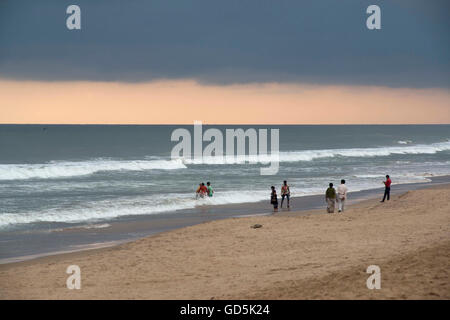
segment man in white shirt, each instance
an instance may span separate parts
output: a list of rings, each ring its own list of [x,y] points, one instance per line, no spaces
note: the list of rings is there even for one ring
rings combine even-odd
[[[337,191],[338,213],[339,212],[343,212],[344,210],[345,203],[347,196],[348,189],[345,184],[345,180],[341,180],[341,184],[338,186]]]

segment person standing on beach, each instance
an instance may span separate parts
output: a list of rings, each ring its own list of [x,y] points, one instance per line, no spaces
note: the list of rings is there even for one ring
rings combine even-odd
[[[383,198],[380,202],[384,202],[387,197],[388,202],[390,199],[390,187],[392,182],[389,175],[386,175],[386,181],[383,181],[383,182],[385,186],[385,190]]]
[[[337,189],[337,196],[338,208],[338,212],[342,212],[344,211],[345,203],[347,196],[348,189],[346,185],[345,186],[345,181],[346,180],[342,179],[340,184]]]
[[[207,182],[207,191],[208,197],[212,197],[214,192],[212,187],[210,183],[211,182]]]
[[[272,189],[271,196],[271,204],[272,204],[274,208],[274,212],[277,212],[278,210],[278,203],[277,194],[274,186],[271,186],[271,191]]]
[[[330,183],[329,186],[330,187],[326,190],[325,199],[327,203],[327,212],[330,213],[334,213],[335,209],[336,196],[336,192],[334,188],[333,187],[333,183]]]
[[[281,203],[281,208],[282,208],[284,199],[286,196],[287,200],[287,208],[290,208],[290,189],[288,185],[287,186],[287,181],[285,180],[281,188],[281,194],[282,198]]]

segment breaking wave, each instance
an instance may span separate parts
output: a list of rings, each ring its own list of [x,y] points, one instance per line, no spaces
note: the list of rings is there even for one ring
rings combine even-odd
[[[184,159],[182,158],[170,160],[159,159],[145,160],[110,160],[100,159],[87,161],[55,162],[57,161],[41,164],[0,164],[0,180],[45,179],[50,179],[88,175],[100,172],[111,171],[135,171],[187,169],[186,165],[197,164],[230,164],[251,162],[258,163],[268,163],[272,161],[288,162],[311,161],[319,159],[338,157],[378,157],[394,155],[404,155],[433,154],[450,150],[450,141],[438,143],[415,145],[366,148],[332,149],[295,151],[281,152],[277,155],[254,155],[211,157],[203,157],[203,159]]]
[[[99,160],[72,162],[51,162],[43,164],[0,164],[0,180],[17,180],[38,178],[39,179],[48,179],[68,177],[88,175],[104,171],[119,171],[123,170],[132,171],[155,170],[168,170],[183,169],[187,167],[179,160],[136,160],[132,161],[120,160],[106,160],[100,159]]]
[[[318,159],[338,157],[378,157],[394,155],[404,155],[433,154],[444,151],[450,150],[450,142],[443,142],[439,143],[405,146],[377,147],[371,148],[359,148],[337,149],[308,150],[296,151],[280,152],[278,156],[270,155],[248,155],[238,156],[208,157],[201,159],[182,159],[185,164],[226,164],[252,162],[258,162],[265,163],[277,160],[281,162],[288,162],[311,161]]]

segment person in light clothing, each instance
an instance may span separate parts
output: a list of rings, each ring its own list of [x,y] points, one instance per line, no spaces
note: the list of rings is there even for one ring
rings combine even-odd
[[[281,203],[281,208],[282,208],[285,197],[287,198],[287,208],[290,208],[290,189],[288,185],[286,180],[285,179],[281,188],[281,194],[282,198]]]
[[[342,212],[344,211],[345,203],[347,196],[348,189],[346,185],[345,184],[345,179],[344,181],[342,178],[341,183],[337,188],[337,196],[338,208],[338,212]]]

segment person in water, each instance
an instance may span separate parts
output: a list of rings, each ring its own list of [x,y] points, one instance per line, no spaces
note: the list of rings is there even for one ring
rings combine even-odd
[[[208,192],[207,188],[204,183],[200,183],[199,186],[199,187],[196,192],[196,198],[200,197],[203,198],[207,195],[207,190]]]
[[[200,182],[199,186],[196,191],[196,198],[198,199],[200,195],[202,185]]]
[[[386,175],[386,181],[383,181],[383,182],[385,186],[385,190],[383,198],[381,202],[384,202],[386,199],[386,197],[389,202],[390,198],[390,187],[392,182],[389,175]]]
[[[338,212],[342,212],[344,211],[345,203],[347,196],[348,189],[346,185],[345,184],[345,179],[344,181],[342,178],[341,183],[337,188],[337,196],[338,208]]]
[[[330,187],[326,190],[325,199],[327,203],[327,212],[330,213],[334,213],[335,209],[336,196],[336,192],[334,188],[333,187],[333,183],[330,183],[329,186]]]
[[[287,186],[287,181],[285,180],[281,188],[281,194],[282,198],[281,203],[281,208],[282,208],[285,196],[287,199],[287,208],[290,208],[290,189],[288,185]]]
[[[212,197],[214,192],[214,191],[210,183],[211,182],[207,182],[207,191],[208,197]]]
[[[202,198],[206,196],[208,192],[208,190],[204,183],[202,183],[200,189],[200,195]]]
[[[277,194],[274,186],[271,186],[271,202],[269,202],[273,205],[274,209],[274,212],[277,212],[278,210],[278,203]]]

